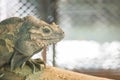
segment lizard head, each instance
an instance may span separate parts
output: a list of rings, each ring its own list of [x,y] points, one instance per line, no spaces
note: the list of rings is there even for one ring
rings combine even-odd
[[[27,31],[29,34],[30,40],[34,41],[37,45],[41,47],[42,45],[42,47],[45,46],[55,43],[56,43],[62,39],[64,38],[64,33],[62,29],[57,25],[55,23],[49,24],[45,22],[42,20],[40,20],[33,16],[28,16],[24,18],[25,22],[29,24],[26,25],[29,25],[29,29]]]

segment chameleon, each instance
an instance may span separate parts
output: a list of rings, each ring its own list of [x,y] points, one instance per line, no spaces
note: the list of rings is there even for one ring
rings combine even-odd
[[[34,67],[37,63],[35,63],[31,58],[33,55],[41,51],[44,47],[58,42],[64,38],[64,31],[57,25],[54,22],[50,24],[42,20],[37,18],[34,16],[29,15],[22,18],[16,17],[11,17],[4,20],[0,22],[0,67],[1,67],[7,64],[10,65],[11,70],[13,70],[18,67],[23,67],[26,63],[27,62],[31,63]],[[39,63],[40,64],[40,61]]]

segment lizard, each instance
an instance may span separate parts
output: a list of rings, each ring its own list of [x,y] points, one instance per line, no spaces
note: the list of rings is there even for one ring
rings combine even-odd
[[[35,54],[41,51],[44,47],[58,42],[64,38],[64,31],[57,25],[54,22],[50,24],[42,20],[37,18],[34,16],[29,15],[22,18],[16,17],[11,17],[4,20],[0,22],[0,67],[5,66],[3,65],[9,64],[11,69],[12,70],[13,70],[18,67],[22,67],[27,63],[25,62],[29,62],[34,66],[38,63],[32,62],[32,61],[31,57]],[[40,62],[39,63],[40,65]]]

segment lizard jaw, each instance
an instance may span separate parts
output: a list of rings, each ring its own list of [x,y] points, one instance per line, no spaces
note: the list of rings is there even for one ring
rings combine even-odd
[[[36,42],[34,43],[36,43],[38,47],[43,47],[48,46],[52,44],[54,44],[61,40],[62,39],[39,39],[35,38],[32,40]]]
[[[36,40],[37,45],[40,47],[49,46],[49,45],[57,43],[59,40],[60,42],[60,39],[48,40],[44,40],[46,39],[42,40]]]

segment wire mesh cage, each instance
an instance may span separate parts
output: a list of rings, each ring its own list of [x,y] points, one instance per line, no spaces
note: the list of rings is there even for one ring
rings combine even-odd
[[[58,13],[57,17],[59,21],[59,23],[65,23],[66,21],[70,22],[69,21],[74,25],[74,24],[79,25],[88,25],[92,24],[97,21],[99,21],[104,24],[114,24],[119,23],[120,9],[119,3],[120,1],[118,0],[58,0],[54,3],[58,6],[53,6],[57,8],[54,9],[57,9],[57,13]],[[15,16],[19,16],[23,17],[27,15],[31,15],[36,16],[40,18],[41,17],[43,17],[48,13],[46,9],[47,8],[51,6],[47,3],[50,1],[52,1],[54,2],[55,0],[23,0],[0,0],[0,10],[1,8],[0,14],[2,18],[3,15],[3,17],[7,16],[8,17]],[[46,15],[49,16],[49,15],[50,14]],[[51,10],[53,10],[52,8]],[[50,10],[49,11],[50,13]]]
[[[109,41],[116,40],[120,40],[118,36],[115,36],[119,33],[115,33],[120,31],[119,27],[120,23],[120,11],[119,0],[59,0],[58,3],[58,7],[57,11],[58,15],[57,14],[58,18],[59,24],[64,27],[66,34],[66,39],[70,39],[81,40],[81,39],[90,40],[104,41],[108,40]],[[111,35],[111,31],[113,36],[114,37],[109,36],[110,33]],[[106,40],[101,40],[104,39]],[[69,32],[68,30],[69,28]],[[106,38],[108,39],[105,39]]]
[[[14,16],[23,17],[28,15],[32,15],[38,17],[39,18],[43,17],[41,18],[45,17],[45,10],[46,10],[44,6],[44,2],[46,1],[40,0],[11,0],[13,1],[9,0],[0,0],[2,2],[0,4],[2,5],[0,6],[1,10],[0,12],[1,18],[0,16],[1,20],[5,18]]]
[[[107,22],[112,24],[114,23],[118,23],[120,14],[119,8],[120,9],[119,3],[120,1],[118,0],[113,0],[115,1],[111,0],[60,0],[59,3],[59,8],[58,12],[59,14],[59,18],[62,18],[60,19],[64,18],[63,20],[67,18],[64,16],[69,16],[69,18],[71,18],[73,22],[75,22],[79,25],[80,25],[91,24],[89,23],[93,24],[96,20],[106,24]]]

